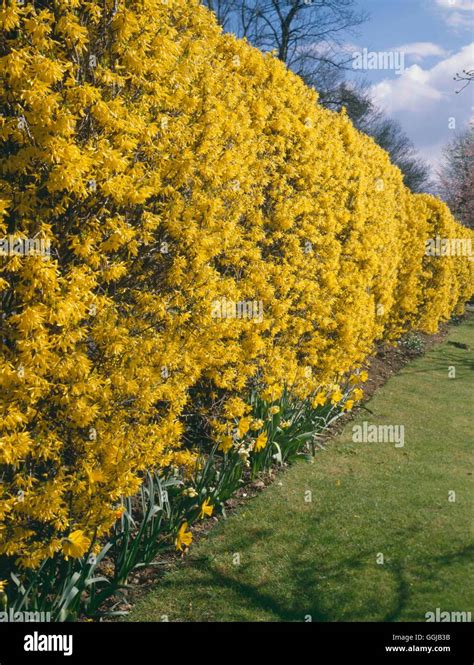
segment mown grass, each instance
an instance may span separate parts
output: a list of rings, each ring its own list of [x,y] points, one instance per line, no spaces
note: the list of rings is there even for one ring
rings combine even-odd
[[[451,331],[447,341],[410,364],[383,386],[354,420],[309,464],[302,461],[280,475],[277,481],[227,520],[223,520],[191,552],[185,563],[179,563],[135,607],[126,620],[139,621],[299,621],[425,621],[425,613],[432,610],[473,611],[473,552],[472,451],[474,352],[454,345],[460,342],[474,348],[474,316]],[[396,448],[392,443],[352,443],[352,427],[363,422],[405,425],[405,446]],[[448,367],[455,367],[456,378],[448,378]],[[455,502],[448,501],[450,491],[455,491]]]

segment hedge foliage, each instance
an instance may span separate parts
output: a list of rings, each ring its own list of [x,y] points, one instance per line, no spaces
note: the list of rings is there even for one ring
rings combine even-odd
[[[466,258],[426,256],[427,238],[472,238],[473,234],[457,224],[444,204],[429,195],[414,195],[404,187],[401,174],[375,142],[355,130],[345,113],[335,114],[317,104],[317,95],[271,54],[264,55],[241,40],[222,34],[211,14],[194,0],[109,0],[99,1],[57,0],[49,2],[4,3],[0,12],[0,142],[0,237],[40,239],[51,242],[51,256],[8,254],[0,258],[1,325],[0,554],[31,568],[61,549],[67,534],[84,543],[112,527],[119,498],[136,492],[145,469],[192,468],[195,453],[182,443],[189,416],[199,412],[217,437],[224,437],[247,412],[248,386],[258,384],[270,398],[289,384],[297,395],[337,395],[338,380],[360,366],[378,339],[394,340],[413,326],[430,332],[461,308],[472,292],[472,264]],[[215,316],[216,303],[257,303],[263,316]]]

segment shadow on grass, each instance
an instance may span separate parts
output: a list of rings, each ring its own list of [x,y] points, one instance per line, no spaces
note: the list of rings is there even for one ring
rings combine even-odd
[[[430,352],[429,356],[425,356],[425,367],[421,368],[408,365],[402,371],[399,376],[415,374],[429,374],[435,371],[447,372],[448,366],[452,365],[459,369],[463,368],[474,371],[474,354],[468,351],[447,353],[445,349],[436,350]],[[428,366],[427,360],[433,361]]]
[[[385,611],[380,607],[379,616],[372,619],[385,622],[398,622],[410,599],[411,594],[407,571],[404,562],[394,560],[379,566],[368,562],[374,558],[374,548],[360,552],[343,560],[336,565],[322,565],[316,568],[307,558],[308,554],[307,547],[313,543],[302,543],[290,560],[292,577],[291,602],[279,598],[277,590],[273,593],[260,589],[269,582],[260,584],[247,582],[237,578],[240,574],[230,575],[216,569],[212,566],[213,558],[192,560],[192,565],[199,574],[199,584],[219,594],[220,589],[239,594],[243,601],[242,606],[251,606],[257,611],[271,612],[277,621],[290,622],[294,621],[303,622],[308,615],[313,622],[326,622],[338,620],[355,621],[362,621],[373,612],[373,608],[366,606],[361,608],[356,612],[349,613],[346,609],[354,606],[354,593],[351,585],[354,580],[354,572],[362,572],[369,568],[375,573],[377,568],[381,573],[390,575],[393,589],[389,599],[384,599],[392,607]],[[473,556],[474,546],[470,545],[460,550],[425,559],[422,565],[416,566],[416,575],[418,580],[431,581],[438,577],[443,568]],[[327,593],[322,595],[319,589],[321,573],[325,573],[324,578],[329,579],[339,588],[338,599],[338,606],[327,610],[328,602]],[[173,579],[170,583],[175,591],[179,592],[179,587],[188,585],[189,581]],[[239,566],[243,574],[251,565]],[[408,529],[405,534],[407,537],[417,529]],[[195,602],[199,604],[199,597],[196,593]],[[423,616],[414,620],[424,620]],[[342,608],[344,617],[340,617]]]

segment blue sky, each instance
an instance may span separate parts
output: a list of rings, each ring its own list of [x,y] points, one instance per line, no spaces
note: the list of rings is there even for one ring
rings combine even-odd
[[[360,73],[354,72],[353,77],[360,76],[370,83],[373,98],[387,113],[399,121],[423,157],[436,169],[440,158],[443,145],[452,138],[454,132],[467,126],[474,117],[474,83],[459,94],[454,93],[463,85],[451,79],[457,71],[474,67],[474,2],[470,0],[357,0],[357,7],[369,13],[370,19],[358,28],[357,33],[351,40],[350,48],[355,50],[404,52],[404,68],[398,75],[394,70],[380,69],[367,70]]]

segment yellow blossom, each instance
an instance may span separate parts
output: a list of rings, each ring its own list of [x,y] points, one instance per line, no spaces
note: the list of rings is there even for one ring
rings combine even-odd
[[[245,417],[240,419],[237,429],[237,435],[240,439],[241,438],[247,433],[250,427],[251,422],[251,418],[247,417]]]
[[[257,437],[255,441],[254,448],[256,452],[258,452],[266,447],[268,439],[267,433],[263,432]]]
[[[355,401],[358,401],[362,399],[364,394],[363,390],[359,388],[355,388],[352,392],[352,396]]]
[[[311,399],[315,408],[335,399],[337,377],[359,376],[353,387],[367,380],[367,371],[357,373],[379,340],[392,344],[413,327],[428,333],[463,310],[473,291],[474,262],[467,256],[435,256],[430,245],[436,237],[472,243],[474,232],[458,223],[443,202],[428,194],[412,194],[390,157],[371,138],[356,130],[346,112],[333,113],[318,103],[318,94],[283,64],[240,40],[223,34],[212,13],[196,0],[123,2],[106,17],[110,3],[65,1],[54,3],[4,3],[0,87],[0,290],[2,298],[2,350],[0,354],[0,460],[3,481],[0,514],[0,555],[6,576],[19,565],[34,568],[65,548],[66,557],[85,548],[86,536],[62,537],[69,532],[108,534],[119,497],[136,495],[146,471],[176,472],[189,482],[197,470],[197,451],[186,449],[185,422],[208,422],[220,449],[231,453],[233,428],[244,442],[252,420],[248,394],[258,384],[267,388],[258,396],[270,405],[280,398],[287,384],[299,399]],[[250,446],[239,453],[247,466]]]
[[[210,503],[209,499],[207,499],[202,503],[201,508],[200,515],[199,515],[202,520],[206,516],[211,516],[213,511],[213,507]]]
[[[189,547],[192,541],[193,537],[191,532],[187,531],[188,527],[187,521],[183,522],[178,531],[177,536],[175,543],[176,547],[179,551],[182,551]]]
[[[79,558],[88,550],[91,540],[87,538],[82,530],[75,530],[62,540],[62,550],[66,560],[70,557],[75,558]]]
[[[312,407],[315,408],[318,406],[323,405],[326,403],[326,395],[322,392],[320,392],[313,398],[312,403]]]
[[[240,397],[235,397],[228,400],[225,405],[224,410],[225,415],[230,418],[234,418],[243,416],[247,408],[245,403]]]
[[[223,437],[218,447],[218,449],[224,451],[222,452],[226,453],[232,448],[233,442],[232,436],[228,435]]]
[[[283,392],[283,389],[281,385],[271,385],[266,388],[261,394],[262,399],[268,402],[272,402],[280,398]]]
[[[198,493],[194,488],[190,487],[191,488],[187,488],[181,493],[185,496],[192,498],[198,496]]]

